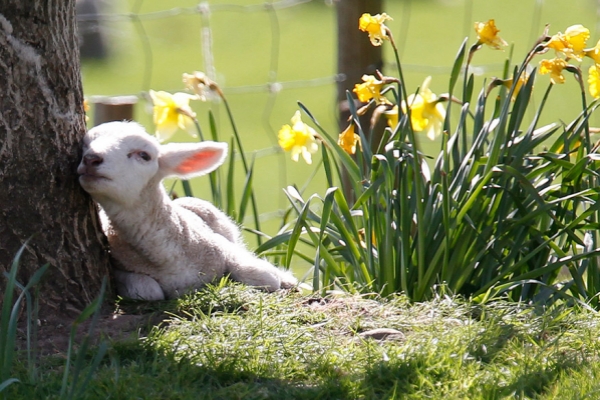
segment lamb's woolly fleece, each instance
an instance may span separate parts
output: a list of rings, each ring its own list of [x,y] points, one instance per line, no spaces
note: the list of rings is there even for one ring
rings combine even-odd
[[[161,182],[164,177],[173,176],[186,179],[211,172],[223,162],[227,152],[227,144],[214,142],[161,144],[138,124],[130,122],[110,122],[91,129],[84,137],[82,160],[78,168],[80,184],[101,207],[101,219],[117,269],[115,273],[118,293],[125,297],[152,300],[177,297],[227,274],[236,280],[271,291],[295,286],[298,282],[290,273],[281,270],[247,250],[242,240],[238,226],[209,202],[194,198],[182,198],[172,201],[168,196]]]

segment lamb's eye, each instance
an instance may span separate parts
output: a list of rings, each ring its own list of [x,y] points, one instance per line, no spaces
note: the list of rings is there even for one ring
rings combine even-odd
[[[146,152],[142,151],[141,150],[138,154],[140,158],[141,158],[145,161],[149,161],[151,160],[151,156]]]

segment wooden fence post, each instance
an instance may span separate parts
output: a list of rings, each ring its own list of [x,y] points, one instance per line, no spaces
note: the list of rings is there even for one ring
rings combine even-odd
[[[96,96],[90,99],[90,101],[94,107],[94,117],[93,122],[95,126],[105,122],[116,121],[132,121],[134,114],[134,106],[137,102],[137,96],[118,96],[114,97]]]
[[[337,70],[339,78],[337,85],[337,97],[339,109],[339,128],[341,133],[348,125],[349,112],[346,91],[352,92],[355,84],[362,82],[361,77],[365,74],[374,75],[376,70],[382,70],[383,66],[382,52],[381,47],[373,46],[368,38],[368,34],[358,29],[360,15],[364,13],[369,13],[373,15],[382,13],[382,0],[336,0],[337,16],[338,50],[338,57]],[[360,119],[365,135],[369,135],[370,112]],[[348,201],[353,203],[354,193],[348,191],[351,185],[345,184],[345,194]],[[347,174],[343,177],[346,182],[348,178]]]

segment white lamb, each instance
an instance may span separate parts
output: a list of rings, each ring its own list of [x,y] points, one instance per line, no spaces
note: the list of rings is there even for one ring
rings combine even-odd
[[[147,300],[158,300],[177,297],[226,275],[235,280],[270,291],[294,287],[298,282],[290,273],[279,269],[247,250],[242,240],[239,228],[228,217],[209,202],[195,198],[186,197],[171,201],[161,182],[165,177],[174,176],[185,179],[209,173],[222,164],[227,154],[227,144],[215,142],[160,144],[138,124],[130,122],[110,122],[95,127],[85,134],[83,145],[83,156],[78,168],[80,184],[101,207],[101,220],[113,257],[116,262],[115,277],[118,293],[124,297]]]

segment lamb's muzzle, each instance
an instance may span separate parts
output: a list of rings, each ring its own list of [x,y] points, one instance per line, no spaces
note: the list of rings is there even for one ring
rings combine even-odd
[[[183,198],[171,201],[161,183],[163,178],[172,176],[187,179],[211,172],[224,162],[227,152],[227,144],[214,142],[161,144],[138,124],[130,122],[111,122],[94,127],[84,136],[82,160],[78,168],[80,184],[101,207],[101,220],[118,271],[115,275],[118,291],[122,296],[150,300],[176,297],[225,275],[229,275],[236,280],[271,291],[295,286],[298,282],[289,272],[283,271],[248,251],[242,240],[239,228],[231,219],[209,202],[194,198]]]

